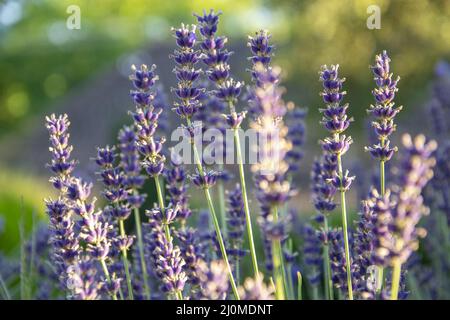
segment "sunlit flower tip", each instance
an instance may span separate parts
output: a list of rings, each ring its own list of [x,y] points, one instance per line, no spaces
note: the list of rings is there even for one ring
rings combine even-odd
[[[198,173],[198,172],[190,177],[192,182],[198,187],[206,189],[211,187],[214,186],[217,180],[218,173],[215,171],[206,171],[202,174]]]
[[[236,129],[239,128],[242,122],[245,118],[247,112],[245,111],[238,113],[234,112],[230,114],[224,115],[223,115],[227,123],[232,129]]]
[[[322,149],[326,152],[328,152],[337,155],[343,155],[348,151],[350,146],[353,142],[352,138],[349,136],[341,135],[338,140],[331,138],[328,137],[321,141]]]
[[[133,73],[128,77],[133,83],[133,84],[136,89],[146,91],[153,87],[155,83],[159,78],[154,72],[157,66],[153,65],[149,69],[147,65],[143,64],[138,68],[134,65],[130,66]]]
[[[200,15],[194,14],[200,26],[199,29],[202,35],[206,37],[210,37],[214,35],[217,31],[217,27],[219,22],[219,16],[223,13],[220,11],[216,13],[215,13],[213,9],[212,8],[208,14],[204,9],[203,14],[204,15]]]
[[[348,176],[349,172],[348,170],[347,170],[342,178],[342,179],[336,174],[334,178],[329,180],[336,189],[343,191],[347,191],[349,190],[352,183],[355,178],[355,176]]]
[[[247,278],[242,286],[238,288],[239,295],[242,300],[273,300],[275,299],[274,295],[274,291],[272,286],[268,286],[264,283],[263,278],[263,274],[261,273],[255,278]]]

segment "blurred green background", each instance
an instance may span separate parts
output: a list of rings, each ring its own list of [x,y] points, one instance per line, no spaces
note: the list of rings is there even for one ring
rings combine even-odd
[[[219,33],[229,36],[229,45],[234,51],[232,71],[236,77],[250,83],[249,75],[244,71],[247,66],[246,36],[260,29],[269,29],[277,48],[274,62],[283,68],[287,97],[302,106],[308,106],[308,150],[305,165],[303,186],[307,189],[310,160],[317,151],[316,139],[325,135],[317,123],[319,116],[317,109],[322,105],[318,95],[320,88],[317,72],[322,64],[340,63],[342,75],[346,77],[347,102],[351,105],[350,112],[356,120],[352,127],[356,142],[355,153],[359,154],[367,140],[365,111],[372,101],[371,90],[374,85],[369,65],[373,63],[374,55],[385,49],[390,53],[394,73],[401,76],[397,103],[406,106],[399,118],[404,128],[413,127],[428,93],[428,86],[436,61],[450,58],[450,0],[317,0],[313,1],[289,0],[219,0],[215,1],[199,0],[96,0],[7,0],[0,2],[0,213],[4,221],[4,231],[0,236],[0,249],[12,249],[18,241],[17,224],[22,210],[28,218],[33,210],[39,213],[43,211],[43,197],[53,194],[47,182],[48,174],[45,165],[48,154],[43,119],[44,114],[55,112],[68,112],[72,120],[76,156],[80,158],[80,174],[93,175],[88,159],[95,153],[94,144],[111,142],[130,105],[128,97],[127,68],[133,62],[158,63],[161,76],[167,90],[172,83],[172,62],[167,58],[174,46],[170,30],[170,26],[195,22],[192,13],[212,8],[223,11]],[[81,30],[70,30],[66,27],[67,7],[75,4],[81,9]],[[371,30],[366,26],[368,5],[378,5],[381,10],[381,30]],[[302,201],[307,207],[307,198]]]

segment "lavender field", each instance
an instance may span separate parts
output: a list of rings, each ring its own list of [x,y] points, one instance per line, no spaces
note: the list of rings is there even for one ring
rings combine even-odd
[[[450,40],[443,31],[449,26],[450,3],[422,1],[405,5],[404,16],[428,9],[417,21],[419,30],[406,45],[401,38],[411,30],[395,1],[373,5],[355,1],[345,1],[356,12],[349,21],[336,1],[318,1],[310,5],[287,1],[275,2],[243,1],[249,7],[236,7],[216,1],[192,7],[181,0],[177,8],[154,3],[161,16],[146,15],[147,36],[142,36],[126,18],[136,7],[110,3],[125,23],[106,41],[103,12],[84,3],[26,5],[20,1],[8,1],[0,6],[1,39],[8,50],[1,62],[13,80],[0,82],[6,93],[0,95],[5,107],[0,113],[0,267],[0,298],[6,300],[445,300],[450,298],[450,65]],[[60,41],[58,50],[45,51],[58,57],[42,72],[36,51],[20,67],[15,59],[21,59],[13,33],[27,26],[31,11],[38,15],[48,9],[63,13],[65,24],[47,29],[50,41]],[[316,23],[293,9],[312,14],[329,10],[324,17],[331,19],[323,25],[319,14]],[[336,30],[350,30],[357,25],[353,41]],[[422,35],[434,17],[436,24],[432,36]],[[30,70],[30,78],[11,71]],[[101,69],[92,54],[104,60]],[[426,50],[420,50],[425,40],[429,42]],[[285,26],[280,16],[291,19]],[[150,50],[143,41],[148,35]],[[242,18],[240,28],[234,15]],[[92,48],[84,53],[79,48]]]

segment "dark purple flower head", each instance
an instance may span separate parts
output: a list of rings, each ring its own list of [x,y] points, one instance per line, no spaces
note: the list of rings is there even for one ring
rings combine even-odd
[[[258,32],[256,32],[255,36],[249,36],[247,44],[251,51],[253,55],[250,59],[254,65],[260,63],[267,67],[270,63],[273,54],[274,46],[269,43],[271,37],[267,30],[261,30]]]
[[[202,15],[193,14],[196,17],[199,24],[199,29],[202,36],[206,37],[210,37],[214,36],[217,31],[217,27],[219,22],[219,17],[221,14],[221,12],[216,13],[211,9],[209,13],[208,13],[204,10]]]
[[[153,64],[149,70],[147,65],[143,64],[138,68],[133,64],[131,68],[133,73],[129,78],[133,83],[134,87],[138,90],[146,91],[153,87],[158,78],[154,71],[157,67]]]

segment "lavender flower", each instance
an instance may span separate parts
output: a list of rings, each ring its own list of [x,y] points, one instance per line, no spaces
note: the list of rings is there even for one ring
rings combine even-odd
[[[50,220],[50,229],[52,234],[50,238],[50,242],[53,247],[52,257],[55,263],[62,287],[66,289],[67,268],[75,263],[79,257],[81,249],[80,249],[78,236],[74,229],[75,223],[72,216],[72,212],[65,198],[67,187],[71,180],[71,175],[75,166],[75,161],[70,159],[70,156],[73,148],[69,143],[69,136],[68,129],[70,125],[67,115],[63,115],[57,116],[53,114],[49,117],[46,117],[46,127],[50,136],[50,151],[52,155],[51,163],[48,166],[55,175],[49,180],[52,184],[59,192],[59,196],[58,200],[46,199],[46,211]]]
[[[100,261],[107,258],[111,244],[110,239],[107,238],[107,234],[110,227],[109,223],[101,219],[101,211],[95,211],[95,198],[93,201],[89,202],[92,184],[84,182],[80,179],[74,179],[69,185],[67,189],[67,197],[70,201],[71,210],[73,210],[81,219],[81,226],[80,235],[81,239],[85,240],[87,244],[87,252],[90,253],[91,257]]]
[[[187,194],[187,189],[188,185],[186,182],[186,174],[184,169],[181,164],[181,160],[178,155],[172,152],[171,161],[171,166],[164,171],[164,175],[167,183],[166,187],[169,197],[169,206],[178,208],[177,218],[181,220],[183,225],[185,225],[186,221],[191,215],[192,213],[189,207],[189,197]]]
[[[308,279],[311,286],[315,287],[319,286],[322,267],[323,262],[321,253],[322,253],[321,245],[323,241],[320,237],[320,233],[315,230],[311,225],[305,225],[302,229],[303,236],[304,240],[303,251],[303,259],[304,263],[308,266],[309,270]]]
[[[376,287],[373,283],[373,278],[371,270],[375,238],[374,229],[377,217],[371,202],[370,200],[366,200],[362,202],[362,209],[359,213],[359,218],[356,224],[356,229],[353,236],[353,245],[354,263],[356,269],[353,275],[356,291],[358,295],[365,299],[374,298],[375,296]],[[369,199],[375,195],[369,195]]]
[[[197,273],[197,266],[200,260],[204,260],[204,252],[203,247],[204,243],[200,239],[198,230],[191,228],[186,228],[184,229],[175,231],[175,235],[179,241],[180,248],[182,257],[185,262],[186,266],[185,271],[187,275],[187,281],[194,287],[190,290],[196,291],[195,287],[199,285],[200,281],[199,277]]]
[[[287,161],[289,165],[289,170],[292,175],[298,172],[300,167],[299,164],[303,157],[303,148],[305,141],[305,135],[306,131],[305,124],[305,118],[308,111],[304,108],[295,108],[292,104],[290,109],[288,109],[286,117],[286,124],[289,128],[287,136],[287,139],[291,141],[292,145],[292,149],[288,151],[286,155]]]
[[[271,59],[273,54],[274,46],[269,43],[271,37],[267,31],[262,30],[258,32],[253,37],[249,36],[247,45],[250,49],[252,56],[249,58],[252,63],[252,67],[251,71],[252,79],[256,87],[261,88],[265,86],[267,81],[274,84],[279,81],[278,75],[272,74],[272,77],[269,72]],[[250,89],[248,93],[249,109],[252,118],[257,118],[262,113],[261,106],[257,103],[254,91]]]
[[[246,252],[242,249],[244,232],[246,223],[245,216],[244,205],[242,197],[241,188],[238,183],[234,189],[228,193],[228,209],[227,211],[228,217],[227,221],[228,225],[228,239],[230,243],[230,247],[227,248],[227,251],[234,259],[233,263],[236,265],[239,264],[239,259],[244,256]]]
[[[162,109],[156,109],[153,104],[155,94],[150,90],[158,78],[154,71],[156,66],[152,66],[149,70],[146,65],[142,65],[138,70],[134,65],[132,66],[133,74],[129,77],[137,90],[131,92],[133,99],[136,104],[136,110],[132,114],[137,135],[137,140],[136,145],[143,158],[141,162],[142,167],[146,170],[147,174],[152,177],[157,177],[163,172],[165,159],[162,150],[165,139],[161,137],[159,140],[155,138],[155,133],[158,126],[158,122]]]
[[[202,174],[197,171],[197,173],[191,176],[191,180],[197,187],[205,189],[208,189],[215,185],[216,181],[217,181],[218,173],[215,171],[210,170],[212,171],[207,171]]]
[[[75,167],[76,161],[69,159],[73,148],[69,143],[69,135],[68,130],[70,123],[66,114],[57,116],[53,113],[50,117],[46,117],[46,127],[50,136],[50,147],[49,149],[52,154],[52,158],[51,163],[47,165],[55,175],[49,180],[57,190],[64,192],[64,188],[65,188]]]
[[[330,255],[332,275],[332,280],[334,285],[342,290],[342,292],[348,292],[347,271],[347,260],[345,256],[345,251],[342,231],[337,229],[328,231],[328,240],[330,244]],[[351,267],[352,275],[354,274],[355,265],[352,261]],[[352,286],[354,283],[352,280]]]
[[[330,157],[336,157],[337,169],[334,173],[334,176],[328,178],[327,182],[332,184],[334,188],[340,191],[341,197],[342,228],[344,240],[345,256],[345,262],[347,278],[347,286],[349,299],[353,301],[353,289],[351,269],[352,264],[350,254],[349,241],[348,237],[346,203],[345,192],[349,190],[354,177],[349,175],[348,169],[343,173],[342,157],[348,150],[353,141],[352,138],[343,134],[353,120],[347,116],[348,104],[340,105],[346,93],[342,89],[345,78],[339,78],[338,69],[340,65],[332,65],[329,69],[325,64],[320,73],[320,78],[323,88],[321,95],[326,105],[326,109],[320,109],[322,116],[322,124],[331,136],[326,138],[321,141],[323,151]]]
[[[241,300],[275,300],[273,290],[263,282],[263,277],[261,273],[257,278],[247,278],[244,283],[239,289]]]
[[[200,281],[201,295],[201,299],[212,300],[225,300],[229,289],[229,283],[227,273],[227,267],[222,260],[214,260],[209,265],[203,261],[199,261],[197,267],[197,273]]]
[[[390,142],[389,138],[396,128],[394,121],[395,116],[401,111],[402,107],[395,107],[395,103],[393,101],[396,92],[398,91],[397,84],[400,79],[398,76],[394,81],[393,75],[390,71],[390,59],[385,50],[383,53],[376,56],[375,65],[371,67],[377,87],[372,92],[375,99],[375,105],[371,105],[368,111],[370,113],[375,117],[375,121],[372,124],[379,141],[379,143],[366,148],[374,158],[380,160],[378,161],[386,162],[390,160],[397,149],[396,147],[390,147]]]
[[[171,237],[166,234],[164,229],[163,224],[170,224],[175,219],[176,215],[169,207],[166,211],[166,218],[164,218],[160,208],[156,208],[146,212],[149,218],[149,224],[150,229],[146,239],[149,247],[150,256],[157,276],[161,283],[161,289],[166,293],[174,295],[180,300],[187,278],[184,269],[185,262],[181,256],[180,248],[172,244]]]
[[[400,189],[392,194],[387,191],[384,197],[377,195],[374,210],[377,215],[377,219],[375,231],[376,235],[375,261],[385,266],[397,263],[404,264],[408,258],[418,247],[418,238],[425,236],[426,230],[417,227],[417,225],[423,215],[429,213],[423,202],[422,191],[433,175],[433,168],[435,164],[435,160],[433,154],[437,146],[435,141],[427,142],[426,138],[422,135],[417,136],[414,140],[408,135],[403,135],[403,141],[406,155],[402,165],[402,174],[400,177]]]
[[[178,87],[173,90],[179,99],[179,102],[175,103],[175,111],[180,117],[190,119],[195,114],[196,114],[201,106],[199,98],[203,91],[195,85],[200,75],[200,70],[194,68],[200,58],[200,53],[195,50],[196,38],[195,32],[196,28],[195,26],[187,27],[183,23],[179,29],[173,29],[177,44],[179,49],[175,50],[172,57],[176,63],[176,66],[174,72],[178,80]]]
[[[100,290],[102,289],[103,283],[97,281],[97,270],[94,266],[91,259],[83,258],[78,261],[73,265],[68,268],[68,286],[73,293],[69,298],[80,300],[96,300],[100,298]]]
[[[207,67],[207,73],[209,80],[215,84],[216,90],[212,92],[216,97],[230,105],[235,104],[241,91],[242,83],[230,78],[230,66],[228,62],[231,53],[227,51],[224,47],[227,41],[227,37],[217,37],[216,35],[219,18],[220,13],[216,14],[212,9],[208,15],[205,11],[202,16],[196,15],[199,25],[199,29],[203,39],[201,46],[202,51],[201,58],[204,63]],[[234,126],[232,128],[239,127],[240,123],[245,115],[245,113],[236,114],[232,106],[231,114],[227,116],[227,119],[234,118],[234,122],[230,120]]]
[[[130,205],[131,208],[140,208],[145,200],[146,196],[145,194],[139,194],[138,190],[143,186],[145,180],[141,174],[141,167],[139,161],[139,153],[137,149],[137,138],[136,133],[132,127],[124,126],[119,132],[118,138],[119,144],[118,144],[120,152],[120,163],[119,165],[123,172],[123,184],[127,194],[126,200]]]

